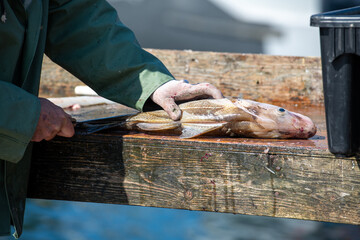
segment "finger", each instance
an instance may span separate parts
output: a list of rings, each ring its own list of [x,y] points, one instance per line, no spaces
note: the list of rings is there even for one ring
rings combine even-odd
[[[72,137],[75,133],[74,126],[72,122],[69,118],[66,118],[64,121],[62,126],[60,130],[57,134],[58,135],[64,137]]]
[[[171,119],[175,121],[180,119],[181,115],[181,111],[177,104],[175,103],[174,98],[167,98],[165,99],[159,103],[158,103],[167,113],[170,117]]]
[[[212,87],[210,88],[211,94],[211,96],[215,99],[220,99],[224,98],[224,96],[221,91],[212,85],[211,85]]]
[[[44,137],[45,140],[48,141],[52,140],[57,134],[59,131],[55,129],[54,129],[50,131],[45,134]]]
[[[223,98],[223,96],[220,90],[219,90],[214,86],[212,84],[206,83],[201,83],[192,87],[196,88],[194,89],[199,89],[198,91],[204,95],[207,95],[213,97],[214,99],[218,99]]]
[[[212,85],[208,83],[202,83],[195,85],[191,85],[191,87],[186,89],[184,89],[184,91],[179,94],[175,96],[175,100],[188,100],[193,99],[198,97],[205,98],[203,97],[218,99],[223,98],[222,92]]]
[[[40,133],[38,132],[36,132],[33,136],[31,140],[33,142],[39,142],[43,140],[44,139]]]
[[[42,136],[44,140],[48,141],[54,138],[61,129],[61,122],[60,118],[50,118],[46,125],[42,127]],[[53,111],[56,112],[53,114],[57,114],[56,113],[57,111]],[[56,116],[58,115],[54,115]]]

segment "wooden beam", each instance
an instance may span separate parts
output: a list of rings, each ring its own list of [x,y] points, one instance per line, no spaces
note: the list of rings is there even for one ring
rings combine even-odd
[[[177,79],[188,79],[195,83],[207,81],[215,85],[228,97],[242,97],[264,102],[276,103],[294,111],[309,115],[317,124],[319,131],[315,137],[309,140],[268,140],[237,138],[214,138],[180,139],[176,136],[161,136],[115,131],[111,131],[85,136],[78,136],[68,139],[59,137],[49,142],[36,143],[30,178],[29,197],[38,198],[122,204],[219,212],[280,217],[355,224],[360,224],[360,211],[358,207],[360,203],[360,161],[356,158],[337,158],[327,151],[327,146],[321,75],[321,63],[319,58],[270,56],[263,55],[161,50],[147,49],[163,61]],[[45,58],[41,91],[41,96],[72,96],[74,87],[83,83]],[[70,114],[79,119],[100,117],[97,112],[106,113],[107,109],[98,106],[87,111],[83,109]],[[116,107],[109,109],[108,114],[115,115],[134,111],[130,109],[117,110]]]
[[[59,137],[49,142],[42,142],[36,145],[30,178],[29,197],[36,198],[109,203],[171,208],[230,213],[281,217],[353,224],[360,224],[360,176],[359,161],[354,158],[343,159],[334,157],[327,149],[323,110],[319,117],[313,116],[320,130],[316,136],[309,140],[277,140],[234,138],[212,138],[180,139],[176,136],[161,136],[113,131],[85,136],[78,136],[68,139]]]
[[[193,83],[204,82],[208,82],[219,88],[225,96],[234,98],[241,97],[258,101],[272,103],[283,102],[307,104],[319,104],[323,102],[322,86],[321,63],[320,58],[316,57],[268,56],[270,55],[226,53],[170,50],[164,50],[146,49],[151,53],[159,58],[168,68],[177,79],[187,79]],[[40,91],[41,95],[47,97],[54,97],[73,96],[75,86],[84,84],[60,67],[51,62],[48,58],[45,58],[43,68]]]

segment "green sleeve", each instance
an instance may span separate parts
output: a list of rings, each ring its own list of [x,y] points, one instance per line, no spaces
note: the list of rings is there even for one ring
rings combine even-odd
[[[40,114],[40,103],[37,97],[14,85],[8,82],[0,81],[0,155],[0,159],[16,163],[16,162],[20,161],[35,131]]]
[[[67,70],[97,92],[101,96],[122,104],[142,110],[146,101],[157,88],[166,82],[174,78],[160,61],[155,57],[141,48],[132,31],[121,23],[114,8],[103,0],[78,0],[74,1],[64,0],[54,0],[50,2],[48,32],[46,47],[46,54],[55,62]]]

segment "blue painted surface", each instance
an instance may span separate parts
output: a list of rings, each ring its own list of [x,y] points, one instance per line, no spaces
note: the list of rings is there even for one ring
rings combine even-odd
[[[217,240],[248,240],[276,240],[280,239],[309,240],[322,239],[326,240],[349,239],[360,239],[360,228],[357,226],[275,218],[201,212],[182,210],[126,206],[106,204],[85,203],[58,201],[34,200],[28,200],[26,213],[24,234],[21,239],[28,240],[100,240],[117,239],[146,240]],[[11,239],[0,237],[0,240]]]

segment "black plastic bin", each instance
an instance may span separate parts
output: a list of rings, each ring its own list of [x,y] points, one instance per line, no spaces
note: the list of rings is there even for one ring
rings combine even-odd
[[[351,8],[314,15],[311,18],[311,26],[316,26],[320,28],[321,51],[324,93],[329,150],[333,153],[339,156],[351,156],[360,153],[360,6]]]

